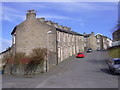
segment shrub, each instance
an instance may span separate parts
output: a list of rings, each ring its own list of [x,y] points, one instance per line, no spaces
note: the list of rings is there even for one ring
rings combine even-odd
[[[20,52],[16,53],[13,57],[14,61],[12,62],[16,65],[20,65],[24,64],[24,60],[28,59],[29,57],[24,54],[26,53]]]
[[[13,56],[12,53],[6,54],[4,55],[3,60],[4,65],[3,66],[3,75],[5,71],[6,72],[8,73],[9,71],[11,75],[12,74],[15,73],[13,74],[17,73],[18,66],[20,66],[20,69],[24,68],[23,65],[27,64],[24,62],[27,62],[23,60],[26,60],[26,58],[28,63],[29,59],[25,54],[26,53],[21,52],[17,52],[17,54],[16,52]],[[18,71],[21,73],[23,72]]]
[[[9,64],[12,64],[13,60],[12,58],[12,54],[10,52],[9,54],[5,54],[3,57],[2,62],[3,63],[2,68],[2,74],[4,74],[6,66]],[[12,73],[12,67],[10,67],[10,73]]]
[[[4,56],[3,61],[5,63],[3,67],[3,73],[4,75],[4,71],[9,72],[11,73],[9,74],[13,74],[22,73],[20,74],[24,73],[26,75],[30,74],[34,74],[36,71],[39,65],[43,70],[44,61],[47,53],[47,49],[45,48],[36,48],[34,49],[33,49],[31,53],[29,54],[31,55],[26,56],[26,54],[22,52],[18,52],[14,54],[16,55],[9,54]],[[7,65],[7,69],[5,69],[6,67]]]
[[[32,74],[34,74],[38,67],[39,66],[42,68],[44,64],[45,57],[47,53],[47,49],[45,48],[37,48],[33,49],[31,54],[30,55],[30,61],[26,67],[25,70],[25,75],[30,74],[34,73]]]

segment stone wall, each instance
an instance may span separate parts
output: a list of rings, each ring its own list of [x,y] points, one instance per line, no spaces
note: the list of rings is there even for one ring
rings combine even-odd
[[[14,38],[16,38],[15,42],[16,40],[15,44],[16,48],[16,52],[25,52],[28,56],[31,53],[34,48],[47,48],[47,49],[49,53],[47,56],[48,61],[47,61],[49,65],[46,66],[50,66],[46,68],[51,68],[52,66],[57,64],[57,60],[56,45],[56,30],[55,28],[48,25],[44,22],[41,22],[37,19],[28,19],[26,20],[22,23],[17,26],[16,31],[16,37]],[[51,33],[47,33],[50,31],[51,31]],[[52,59],[51,57],[52,55]]]

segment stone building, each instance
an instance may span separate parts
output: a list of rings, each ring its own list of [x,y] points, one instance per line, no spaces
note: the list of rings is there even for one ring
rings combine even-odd
[[[58,23],[54,23],[51,21],[45,21],[45,18],[36,18],[36,14],[34,10],[29,10],[27,14],[26,15],[26,20],[21,23],[14,28],[11,34],[12,36],[12,49],[13,53],[20,52],[24,52],[28,55],[30,54],[33,49],[39,47],[43,48],[47,48],[48,52],[48,60],[46,62],[47,68],[45,69],[48,69],[59,63],[64,60],[70,56],[71,56],[79,52],[79,50],[84,51],[84,39],[83,35],[73,31],[71,31],[71,29],[67,27],[56,24]]]
[[[91,34],[88,34],[84,33],[84,48],[85,50],[91,48],[92,50],[96,50],[97,48],[97,42],[96,38],[93,31],[92,33],[91,31]]]
[[[47,48],[47,57],[44,65],[45,68],[43,69],[48,70],[51,68],[64,60],[69,57],[81,51],[85,51],[86,49],[91,48],[94,50],[95,50],[98,48],[98,44],[97,40],[100,39],[100,43],[101,42],[99,47],[102,48],[104,48],[106,44],[103,44],[110,40],[104,36],[100,36],[101,38],[102,39],[98,38],[98,35],[95,36],[93,31],[91,34],[80,34],[71,30],[71,28],[65,26],[59,25],[58,24],[51,21],[47,21],[44,17],[40,18],[36,18],[36,12],[33,10],[28,10],[28,12],[26,15],[26,20],[14,27],[13,31],[11,32],[12,38],[12,45],[10,49],[5,51],[0,54],[1,58],[5,55],[9,53],[13,55],[18,52],[23,52],[27,54],[28,55],[31,53],[34,48]]]
[[[120,29],[117,30],[112,33],[113,41],[112,46],[119,46],[120,44]]]
[[[101,34],[97,34],[96,36],[97,40],[97,48],[100,49],[104,50],[107,49],[112,46],[112,40],[106,36],[105,36]]]
[[[119,41],[120,39],[120,29],[116,30],[116,31],[112,33],[113,41]]]
[[[9,48],[8,48],[4,51],[0,53],[0,71],[2,69],[6,62],[4,61],[3,60],[4,57],[8,57],[8,56],[12,55],[12,50],[10,46]]]
[[[98,34],[96,35],[97,43],[97,49],[103,49],[103,36],[102,38],[103,35],[102,34]]]

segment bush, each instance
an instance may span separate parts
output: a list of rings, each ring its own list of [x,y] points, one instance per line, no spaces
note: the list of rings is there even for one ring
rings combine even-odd
[[[4,71],[11,74],[19,74],[17,73],[22,74],[28,75],[29,74],[34,74],[38,68],[38,65],[40,69],[43,69],[44,61],[47,54],[47,49],[45,48],[36,48],[34,49],[33,49],[30,55],[26,56],[26,54],[22,52],[18,52],[14,54],[16,55],[9,54],[4,56],[3,60],[4,64],[3,69],[3,73],[4,75]]]
[[[13,69],[13,73],[16,74],[24,74],[24,71],[26,64],[30,62],[30,60],[29,56],[25,56],[27,55],[23,52],[17,52],[13,57],[13,67],[12,65]]]
[[[22,63],[22,59],[26,57],[25,53],[21,52],[16,53],[13,57],[14,61],[12,62],[16,65],[21,65]]]
[[[32,50],[32,52],[29,57],[30,57],[30,61],[27,65],[25,69],[25,75],[32,74],[34,74],[38,67],[39,65],[42,69],[43,68],[45,57],[47,53],[47,49],[45,48],[36,48]]]
[[[4,74],[6,66],[9,64],[11,64],[13,62],[12,55],[10,52],[9,54],[5,54],[3,57],[2,62],[3,66],[2,64],[2,74]],[[12,73],[12,67],[10,67],[10,73]]]
[[[17,73],[17,70],[20,65],[20,69],[23,69],[24,67],[23,65],[25,65],[26,63],[24,63],[24,61],[25,59],[30,59],[25,55],[25,53],[22,52],[15,53],[15,55],[12,55],[12,53],[6,54],[4,55],[4,57],[3,57],[3,63],[4,63],[2,72],[3,71],[3,75],[5,71],[7,73],[13,74],[13,73],[16,74]],[[19,71],[21,74],[22,72]],[[28,60],[27,60],[28,61]],[[30,61],[30,60],[29,61]]]

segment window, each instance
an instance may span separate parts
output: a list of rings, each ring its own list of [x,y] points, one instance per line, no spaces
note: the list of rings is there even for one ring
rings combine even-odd
[[[85,43],[87,40],[87,38],[84,38]]]
[[[72,43],[74,40],[74,36],[72,34]]]
[[[65,34],[63,32],[63,40],[65,43]]]
[[[13,43],[14,45],[16,41],[15,36],[16,35],[13,35]]]
[[[58,42],[60,42],[60,32],[58,32]]]
[[[114,63],[116,64],[120,64],[120,60],[115,60]]]

